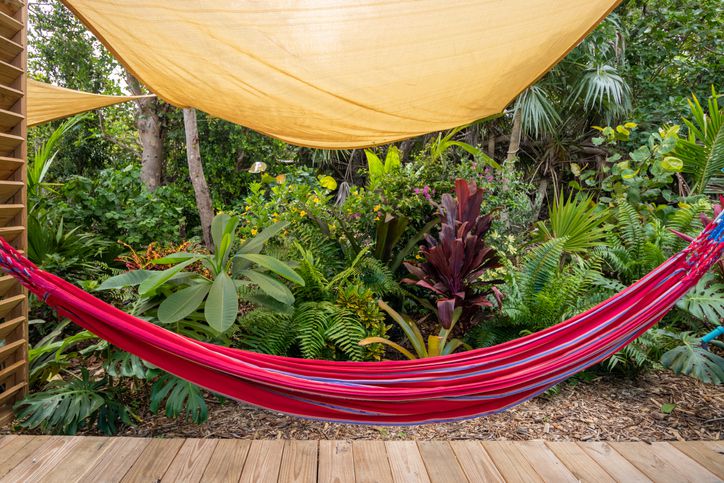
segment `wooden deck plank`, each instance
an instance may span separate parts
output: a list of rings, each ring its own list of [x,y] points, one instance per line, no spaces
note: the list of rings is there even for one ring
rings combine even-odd
[[[651,444],[634,442],[615,442],[611,446],[655,482],[695,482],[701,483],[708,482],[720,482],[719,478],[698,463],[667,443],[655,443]]]
[[[508,441],[483,441],[482,445],[493,461],[506,482],[544,482],[529,462],[525,458],[520,451],[516,448],[515,443]]]
[[[280,465],[284,447],[284,440],[253,440],[251,444],[242,473],[240,481],[243,483],[275,483],[278,481]]]
[[[396,482],[414,483],[419,482],[423,483],[430,481],[426,468],[417,445],[414,441],[386,441],[385,445],[391,469],[393,480]]]
[[[285,442],[278,479],[279,483],[307,483],[317,481],[318,447],[318,441],[300,440],[290,440]]]
[[[109,444],[104,447],[95,464],[79,476],[78,483],[116,483],[122,480],[129,470],[136,462],[144,450],[150,443],[152,439],[142,438],[135,438],[126,437],[122,438],[112,438]]]
[[[546,481],[566,482],[575,483],[578,479],[571,472],[542,441],[519,441],[516,445],[525,459],[529,462],[535,471]]]
[[[677,449],[696,461],[724,481],[724,441],[694,441],[692,442],[674,442],[670,443]]]
[[[351,442],[347,441],[327,441],[321,440],[319,446],[318,482],[322,483],[355,483],[355,475],[353,451]]]
[[[390,465],[388,459],[384,441],[353,441],[352,443],[354,462],[355,478],[357,483],[389,483],[393,482]]]
[[[651,481],[648,477],[605,442],[579,442],[578,445],[617,481],[622,481],[628,483],[646,483]]]
[[[149,443],[143,450],[141,454],[133,465],[123,477],[120,481],[127,482],[139,482],[160,481],[183,444],[185,440],[173,438],[175,439],[153,439]]]
[[[202,478],[202,481],[225,483],[235,483],[240,480],[243,469],[251,444],[251,440],[219,440],[205,471]]]
[[[93,466],[102,455],[105,447],[110,443],[111,439],[100,437],[77,437],[74,444],[68,451],[61,461],[59,461],[46,475],[33,474],[33,479],[43,483],[64,483],[77,480],[78,474],[82,474],[88,469]]]
[[[493,461],[483,447],[478,441],[451,441],[450,444],[459,462],[469,481],[473,482],[482,481],[503,483],[504,479],[496,467]]]
[[[175,482],[179,481],[188,482],[200,482],[217,444],[217,440],[209,439],[199,439],[193,438],[185,441],[162,478],[162,482]]]
[[[547,442],[546,444],[553,452],[556,456],[580,481],[587,482],[612,482],[616,481],[593,459],[579,446],[574,442]]]
[[[0,435],[0,482],[30,481],[43,483],[144,481],[223,482],[296,482],[351,483],[356,481],[371,482],[488,482],[590,481],[661,482],[716,482],[724,480],[724,441],[639,443],[583,443],[488,441],[419,442],[409,441],[273,441],[75,437]]]
[[[52,437],[30,454],[29,454],[10,471],[3,478],[4,481],[15,481],[19,482],[36,481],[41,480],[52,472],[55,467],[64,460],[72,458],[72,450],[81,442],[82,438],[78,437],[57,436]]]
[[[467,481],[467,478],[457,459],[453,450],[449,443],[445,441],[419,441],[418,446],[419,450],[426,467],[431,483],[442,482],[450,483]]]
[[[0,451],[0,479],[9,472],[16,466],[30,455],[39,447],[43,445],[50,437],[45,436],[39,437],[15,436],[7,436],[3,446]]]

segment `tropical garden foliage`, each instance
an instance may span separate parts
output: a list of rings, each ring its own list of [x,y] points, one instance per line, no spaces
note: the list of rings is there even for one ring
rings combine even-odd
[[[199,140],[214,213],[206,243],[186,160],[183,117],[178,109],[159,101],[152,106],[164,155],[158,185],[147,184],[138,127],[141,106],[125,105],[33,129],[28,177],[30,258],[42,267],[68,279],[126,311],[181,334],[222,345],[278,355],[356,361],[428,357],[494,345],[555,324],[594,305],[626,287],[685,246],[724,205],[716,195],[724,193],[724,114],[718,89],[723,75],[720,2],[627,1],[544,78],[521,94],[502,117],[369,150],[323,152],[291,146],[199,113]],[[111,434],[152,411],[203,423],[210,394],[111,346],[33,301],[30,360],[32,395],[17,405],[19,426],[47,432],[74,433],[89,427]],[[724,381],[723,346],[716,341],[703,349],[699,339],[724,319],[724,265],[719,265],[679,302],[657,327],[593,370],[627,375],[664,367],[714,384]],[[130,89],[130,80],[100,44],[62,6],[31,1],[32,75],[64,86],[111,94]]]

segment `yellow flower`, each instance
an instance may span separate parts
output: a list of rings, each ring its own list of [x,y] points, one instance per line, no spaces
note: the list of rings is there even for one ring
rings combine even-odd
[[[517,254],[517,248],[513,246],[509,246],[509,253],[513,255]]]
[[[373,211],[379,211],[381,209],[381,205],[378,204],[373,207]]]
[[[251,231],[251,235],[254,236],[256,236],[258,232],[258,230],[256,229],[252,229]]]
[[[377,221],[378,221],[382,218],[379,216],[380,215],[376,216],[374,220]]]
[[[492,231],[491,234],[491,238],[496,239],[500,238],[500,235],[496,232],[498,231]]]
[[[514,243],[515,242],[515,238],[511,235],[508,235],[507,237],[507,241],[510,243]]]
[[[306,211],[302,210],[298,212],[301,217],[305,217],[307,213]]]

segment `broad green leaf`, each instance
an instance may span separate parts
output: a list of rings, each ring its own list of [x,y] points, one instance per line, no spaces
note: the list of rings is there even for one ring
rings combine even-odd
[[[278,222],[268,227],[254,237],[246,241],[238,250],[237,254],[259,253],[267,241],[281,232],[290,224],[285,221]]]
[[[367,159],[368,165],[368,173],[369,177],[370,185],[374,187],[384,176],[384,165],[380,158],[371,150],[365,150],[365,154]]]
[[[236,286],[230,277],[226,273],[222,273],[217,276],[212,285],[207,298],[204,312],[206,320],[213,329],[220,333],[226,332],[234,323],[238,314],[239,304]]]
[[[401,164],[400,153],[399,149],[395,146],[390,146],[387,151],[384,166],[384,173],[387,174],[392,172],[400,168]]]
[[[699,319],[707,321],[713,324],[719,324],[720,320],[724,317],[724,284],[716,283],[713,275],[708,274],[700,280],[697,285],[693,288],[677,302],[677,307],[689,313]]]
[[[419,358],[428,357],[427,349],[422,335],[418,327],[413,321],[405,319],[403,316],[393,309],[383,301],[379,299],[378,304],[401,328],[412,345]]]
[[[204,282],[190,286],[174,293],[163,301],[158,308],[158,319],[163,324],[168,324],[176,322],[183,319],[198,309],[211,288],[211,282],[204,281]]]
[[[136,286],[137,286],[146,280],[148,277],[157,272],[146,270],[134,270],[109,278],[102,283],[96,290],[105,290]]]
[[[155,271],[140,283],[139,290],[139,294],[142,296],[152,295],[160,287],[169,280],[188,266],[196,262],[200,258],[196,257],[180,263],[164,271]]]
[[[683,169],[683,161],[676,157],[671,156],[663,158],[660,164],[661,168],[669,172],[681,172]]]
[[[155,260],[153,260],[153,263],[158,265],[169,264],[174,264],[182,262],[192,258],[198,257],[200,255],[198,254],[183,252],[176,252]]]
[[[263,267],[284,278],[298,285],[304,286],[305,282],[301,276],[285,263],[274,257],[260,254],[240,254],[236,256],[245,259]]]
[[[337,189],[337,183],[335,179],[331,176],[327,175],[321,175],[318,179],[320,183],[320,185],[324,188],[332,191]]]
[[[636,176],[636,172],[630,169],[624,169],[621,173],[621,177],[624,179],[631,179],[635,177]]]
[[[226,231],[226,226],[230,221],[232,217],[225,213],[219,213],[213,218],[211,226],[211,233],[213,242],[215,247],[219,246],[222,240],[223,236]]]
[[[289,288],[277,280],[264,274],[251,270],[245,270],[241,273],[253,283],[259,287],[259,289],[267,295],[287,305],[292,305],[295,299]]]
[[[724,382],[724,358],[721,357],[701,347],[696,347],[690,344],[687,343],[669,351],[663,355],[661,361],[662,365],[677,374],[685,374],[700,380],[706,383],[718,385]]]
[[[674,403],[665,403],[661,405],[661,412],[665,414],[671,414],[676,407],[677,405]]]

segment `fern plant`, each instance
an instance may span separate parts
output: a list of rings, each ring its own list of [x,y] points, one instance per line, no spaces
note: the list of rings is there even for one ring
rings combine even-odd
[[[363,338],[371,336],[384,336],[389,328],[383,322],[384,318],[376,305],[376,297],[399,289],[385,265],[368,255],[367,249],[362,250],[345,268],[329,279],[325,275],[321,260],[308,250],[297,244],[296,248],[299,254],[299,262],[296,270],[304,281],[303,285],[297,286],[294,291],[296,302],[292,311],[255,310],[240,319],[241,331],[233,337],[242,347],[261,352],[282,355],[300,355],[307,358],[319,358],[357,360],[380,359],[382,351],[377,345],[365,349],[358,344]]]

